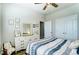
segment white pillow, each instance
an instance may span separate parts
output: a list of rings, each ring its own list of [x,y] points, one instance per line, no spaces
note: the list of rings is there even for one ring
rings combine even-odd
[[[73,41],[70,45],[69,48],[71,49],[78,48],[79,46],[79,40],[75,40],[77,41]]]

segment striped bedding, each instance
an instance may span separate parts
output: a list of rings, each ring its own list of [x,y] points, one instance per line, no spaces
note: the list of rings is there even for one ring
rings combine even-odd
[[[48,38],[50,39],[45,39],[34,42],[29,42],[29,43],[26,49],[26,53],[30,54],[34,54],[32,52],[33,50],[32,49],[37,46],[44,44],[46,44],[48,41],[48,43],[53,40],[56,40],[53,38]]]
[[[47,52],[46,50],[44,54],[47,55],[62,55],[64,54],[67,55],[65,54],[67,50],[65,49],[68,49],[69,44],[70,46],[70,41],[64,40],[58,44],[54,46],[49,49],[47,49]],[[68,54],[69,54],[69,53],[68,52]]]
[[[26,52],[27,53],[31,55],[67,55],[71,52],[70,51],[68,48],[69,44],[70,46],[70,41],[69,40],[59,39],[55,39],[51,38],[51,39],[42,40],[37,42],[33,42],[33,43],[30,42],[27,47]],[[68,53],[68,51],[69,51],[69,52]]]

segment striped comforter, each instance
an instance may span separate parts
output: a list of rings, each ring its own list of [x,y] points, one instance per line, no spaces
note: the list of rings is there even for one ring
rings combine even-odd
[[[70,46],[70,41],[68,40],[59,39],[55,39],[51,38],[52,39],[47,39],[41,40],[37,42],[32,42],[34,43],[30,42],[27,47],[26,52],[27,53],[31,55],[65,55],[69,54],[70,50],[68,48],[69,44]]]

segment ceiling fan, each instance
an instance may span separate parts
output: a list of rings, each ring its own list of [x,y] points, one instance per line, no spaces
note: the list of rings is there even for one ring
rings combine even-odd
[[[51,5],[56,8],[59,6],[55,3],[46,3],[46,4],[43,9],[43,10],[47,10],[46,9],[48,5]],[[42,3],[33,3],[36,4],[44,4]]]

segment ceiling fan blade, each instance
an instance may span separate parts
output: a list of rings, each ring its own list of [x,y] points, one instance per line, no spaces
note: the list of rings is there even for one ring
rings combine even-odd
[[[47,6],[44,6],[43,10],[46,10]]]
[[[55,3],[49,3],[53,6],[56,7],[57,7],[59,6]]]
[[[43,9],[43,10],[47,10],[46,9],[48,5],[47,2]]]
[[[43,4],[41,3],[33,3],[36,4]]]

